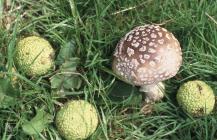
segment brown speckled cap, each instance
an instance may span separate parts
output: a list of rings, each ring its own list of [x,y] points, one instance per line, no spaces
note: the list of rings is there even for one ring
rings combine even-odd
[[[138,86],[157,83],[164,80],[168,79],[176,75],[181,65],[182,61],[182,54],[180,45],[178,41],[173,34],[167,31],[166,29],[156,25],[146,25],[144,26],[139,26],[135,28],[125,35],[120,41],[117,45],[114,53],[113,64],[113,70],[122,80],[127,82]]]

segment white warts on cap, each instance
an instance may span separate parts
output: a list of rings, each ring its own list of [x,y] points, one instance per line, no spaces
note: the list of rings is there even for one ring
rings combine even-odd
[[[147,42],[146,41],[142,41],[142,44],[146,44]]]
[[[150,66],[154,67],[156,64],[154,61],[151,61],[149,62]]]
[[[137,59],[132,59],[131,63],[133,63],[131,64],[135,66],[136,69],[140,63],[139,63]]]
[[[160,32],[158,32],[159,37],[162,37],[162,33]]]
[[[159,45],[160,44],[163,44],[164,43],[164,39],[162,39],[158,40]]]
[[[157,35],[153,33],[151,33],[151,38],[157,38]]]
[[[146,61],[144,59],[140,59],[140,60],[143,65]]]
[[[166,38],[170,40],[171,38],[169,34],[167,32],[166,37]]]
[[[155,49],[151,48],[149,48],[148,51],[150,53],[155,53],[157,51]]]
[[[150,55],[146,54],[144,54],[144,58],[147,59],[151,58],[150,57]]]
[[[135,42],[137,43],[131,43],[131,47],[132,46],[136,48],[139,46],[139,42]]]
[[[182,54],[180,45],[178,41],[174,36],[174,35],[165,29],[159,26],[153,25],[146,25],[144,26],[139,26],[135,28],[125,35],[125,36],[118,44],[116,48],[116,52],[114,54],[113,66],[114,72],[122,77],[126,81],[133,84],[138,85],[151,84],[159,82],[163,80],[168,79],[175,75],[178,71],[181,65],[182,61]]]
[[[139,35],[140,33],[138,30],[135,35]]]
[[[127,53],[130,58],[133,54],[134,56],[134,50],[129,47],[127,49]]]
[[[155,43],[151,42],[149,44],[150,47],[155,45]]]
[[[133,37],[133,35],[129,35],[129,36],[127,40],[127,41],[131,41]]]
[[[138,50],[143,52],[146,51],[146,46],[143,46]]]

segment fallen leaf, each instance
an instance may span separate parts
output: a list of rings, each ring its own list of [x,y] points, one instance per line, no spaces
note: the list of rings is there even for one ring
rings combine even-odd
[[[35,117],[29,121],[26,121],[22,126],[23,131],[27,134],[30,135],[36,135],[43,131],[48,125],[49,124],[52,122],[53,118],[51,115],[44,111],[44,109],[40,109],[35,112],[37,112]]]

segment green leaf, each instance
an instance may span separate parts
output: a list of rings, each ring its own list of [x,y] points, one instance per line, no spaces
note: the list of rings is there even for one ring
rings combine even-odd
[[[63,86],[65,89],[79,89],[81,85],[82,81],[80,77],[78,76],[72,76],[68,77],[65,77],[64,83]]]
[[[7,108],[15,105],[17,102],[18,91],[13,88],[9,79],[2,79],[4,78],[0,79],[0,108]]]
[[[3,5],[4,0],[0,0],[0,17],[3,17],[3,10],[4,6],[3,8],[4,3]],[[0,28],[2,25],[2,21],[0,21]],[[1,18],[1,20],[2,20],[2,19]]]
[[[140,93],[137,87],[133,86],[122,81],[117,80],[113,85],[113,86],[110,91],[109,93],[111,96],[120,97],[128,97],[132,95],[133,94],[140,94]]]
[[[58,64],[56,65],[61,65],[65,61],[69,59],[74,56],[75,52],[75,45],[74,41],[71,41],[67,43],[63,46],[61,48],[57,57],[56,63]]]
[[[76,69],[80,59],[76,57],[72,57],[74,58],[69,58],[71,59],[67,60],[62,64],[60,69],[62,70],[60,71],[68,71],[72,72],[76,71]]]
[[[139,88],[126,83],[122,81],[116,80],[112,88],[110,89],[109,96],[110,97],[112,101],[120,103],[120,102],[124,102],[126,104],[137,105],[141,104],[142,100],[142,95],[141,97],[142,93],[139,90]]]
[[[76,69],[80,59],[76,57],[72,57],[65,61],[60,67],[60,72],[56,74],[50,78],[51,86],[52,89],[64,90],[64,89],[68,90],[79,89],[81,85],[82,81],[80,77],[78,76],[78,72],[76,72]]]
[[[51,88],[54,89],[60,89],[62,86],[64,79],[64,77],[63,76],[59,74],[56,74],[50,78]]]
[[[53,76],[52,76],[50,80],[51,84],[51,88],[55,89],[59,89],[59,90],[63,88],[66,89],[79,89],[81,85],[82,81],[80,77],[78,75],[68,74],[57,74]]]
[[[17,102],[18,101],[14,98],[9,96],[3,95],[4,96],[0,95],[1,96],[0,99],[0,108],[8,108],[14,106]]]
[[[0,95],[3,94],[5,95],[16,96],[16,92],[18,92],[13,88],[9,79],[2,79],[4,78],[0,79]]]
[[[48,125],[49,124],[52,122],[53,118],[51,115],[44,111],[44,109],[41,109],[36,111],[37,112],[35,117],[31,120],[30,121],[26,121],[22,126],[23,131],[27,134],[30,135],[36,135],[43,131]]]
[[[69,42],[64,46],[61,48],[59,53],[57,57],[56,63],[60,66],[60,70],[59,73],[57,73],[50,78],[51,88],[63,91],[73,90],[75,89],[79,89],[81,85],[82,81],[78,74],[77,69],[78,63],[79,65],[80,60],[78,57],[74,57],[75,55],[75,49],[74,42],[72,41],[70,42]]]

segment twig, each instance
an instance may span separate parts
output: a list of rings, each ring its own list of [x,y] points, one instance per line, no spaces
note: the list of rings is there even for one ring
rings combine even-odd
[[[138,5],[126,8],[122,10],[121,10],[111,13],[111,15],[116,15],[120,13],[121,13],[135,9],[145,4],[146,3],[151,2],[149,1],[153,1],[151,0],[144,2]]]
[[[2,17],[3,13],[3,0],[0,0],[0,17]]]
[[[132,6],[134,7],[129,7],[125,9],[117,11],[111,14],[111,15],[115,15],[121,13],[134,9],[138,7],[139,6]]]
[[[160,23],[156,24],[154,22],[154,26],[155,25],[161,26],[166,24],[174,20],[172,19],[168,19],[170,20],[166,20]]]
[[[4,11],[9,11],[10,8],[12,4],[12,1],[10,0],[7,0],[3,1],[3,3],[4,7],[3,5],[4,9],[3,7]]]
[[[207,18],[210,18],[216,25],[217,23],[217,21],[211,16],[206,12],[205,11],[205,15],[209,17]]]

